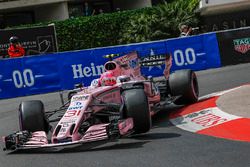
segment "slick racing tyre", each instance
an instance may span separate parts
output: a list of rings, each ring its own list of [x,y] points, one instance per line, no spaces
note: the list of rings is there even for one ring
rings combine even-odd
[[[44,106],[42,102],[38,100],[33,100],[31,101],[25,101],[20,104],[19,109],[19,118],[20,130],[22,131],[26,130],[30,132],[41,131],[49,132],[49,124],[45,116],[44,110]]]
[[[147,97],[143,89],[127,89],[129,90],[125,90],[122,94],[124,102],[125,115],[128,117],[132,117],[134,122],[134,130],[136,134],[143,133],[144,133],[150,130],[151,126],[151,119]]]
[[[169,86],[171,93],[172,96],[180,96],[174,103],[178,105],[181,105],[194,103],[198,101],[199,92],[199,88],[197,79],[196,75],[193,71],[189,70],[179,70],[170,75],[169,80]]]

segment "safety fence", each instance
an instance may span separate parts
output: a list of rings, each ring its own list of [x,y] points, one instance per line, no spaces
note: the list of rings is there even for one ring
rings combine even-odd
[[[234,60],[230,61],[227,58],[228,50],[229,49],[233,49],[238,53],[242,54],[246,53],[246,47],[247,43],[249,48],[249,38],[245,37],[249,33],[245,33],[245,36],[237,32],[242,30],[231,31],[205,34],[195,36],[150,42],[101,48],[59,53],[37,56],[27,56],[22,58],[10,59],[2,59],[0,62],[0,99],[7,98],[52,92],[62,90],[73,89],[75,84],[82,83],[89,85],[92,80],[100,76],[104,69],[103,64],[108,60],[102,57],[104,55],[114,53],[125,54],[136,50],[142,59],[156,59],[168,53],[172,53],[173,61],[172,71],[182,69],[202,70],[212,68],[217,68],[229,64],[234,64]],[[142,73],[147,76],[162,76],[164,65],[156,66],[142,67]],[[229,48],[228,43],[233,42],[232,47],[234,48]],[[242,61],[250,60],[249,56],[243,60]],[[240,38],[234,36],[236,36],[240,34]],[[248,28],[244,30],[250,31]]]

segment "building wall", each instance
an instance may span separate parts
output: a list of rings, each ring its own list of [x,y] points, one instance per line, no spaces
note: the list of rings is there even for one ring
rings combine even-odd
[[[203,25],[203,30],[204,28],[205,32],[210,31],[215,31],[231,29],[239,28],[243,27],[250,26],[250,18],[248,17],[250,13],[250,11],[240,11],[236,12],[228,13],[216,15],[211,15],[201,17],[201,21]]]
[[[10,1],[0,2],[0,14],[5,19],[2,22],[0,19],[0,23],[4,22],[2,27],[11,26],[16,26],[22,24],[30,24],[39,22],[59,20],[64,20],[69,18],[69,4],[73,2],[78,2],[78,0],[19,0],[15,1]],[[98,0],[89,0],[90,4],[95,4],[96,9],[101,8],[109,12],[118,8],[122,10],[142,8],[145,7],[151,7],[152,5],[151,0],[111,0],[107,1],[103,0],[103,2]],[[83,0],[79,0],[79,3],[84,1]]]
[[[67,2],[63,2],[61,3],[53,4],[42,6],[40,6],[36,7],[34,11],[35,15],[35,21],[38,22],[48,21],[59,20],[64,20],[69,18],[68,9],[68,7]]]
[[[1,2],[0,3],[0,10],[5,10],[17,8],[20,8],[33,6],[42,5],[55,3],[67,1],[68,0],[17,0],[17,1]]]
[[[201,0],[200,3],[200,8],[205,7],[216,5],[221,5],[233,3],[235,3],[250,1],[248,0]]]
[[[250,13],[250,1],[248,0],[201,0],[200,11],[202,29],[206,32],[209,31],[215,31],[231,29],[239,28],[243,27],[250,26],[250,17],[248,17]]]
[[[114,9],[120,8],[122,10],[130,9],[134,9],[146,7],[151,7],[152,5],[151,0],[133,0],[133,2],[132,2],[129,0],[114,0],[113,3]]]

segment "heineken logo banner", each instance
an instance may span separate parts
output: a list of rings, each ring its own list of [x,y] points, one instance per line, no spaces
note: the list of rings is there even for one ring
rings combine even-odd
[[[244,39],[239,39],[233,40],[234,44],[234,46],[235,50],[243,54],[244,54],[250,50],[250,38],[242,38]]]

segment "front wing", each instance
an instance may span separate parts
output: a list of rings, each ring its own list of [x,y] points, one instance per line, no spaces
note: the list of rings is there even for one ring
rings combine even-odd
[[[112,123],[94,125],[89,128],[85,133],[80,140],[74,141],[66,141],[59,143],[49,143],[47,137],[46,133],[43,131],[39,131],[31,133],[32,132],[24,131],[17,132],[3,138],[5,145],[4,150],[14,151],[23,150],[28,150],[51,151],[58,151],[69,148],[74,148],[80,146],[84,146],[84,149],[88,149],[104,144],[108,142],[113,141],[122,137],[130,135],[133,131],[134,124],[132,118],[126,118],[128,119],[118,121],[118,124],[110,124]]]

